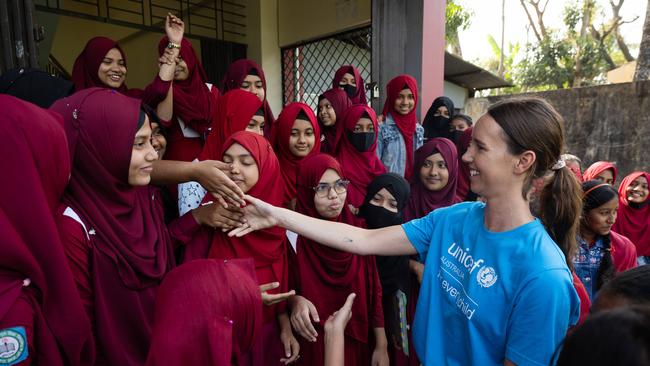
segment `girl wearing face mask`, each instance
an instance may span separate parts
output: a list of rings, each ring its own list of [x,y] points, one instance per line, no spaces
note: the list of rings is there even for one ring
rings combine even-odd
[[[317,313],[322,319],[326,319],[335,312],[351,292],[355,293],[356,297],[352,310],[352,318],[345,330],[345,365],[388,365],[388,359],[381,301],[381,285],[379,281],[374,256],[360,256],[322,246],[300,235],[296,245],[297,293],[311,301]],[[346,200],[348,183],[343,177],[342,170],[337,161],[329,155],[320,154],[304,159],[300,164],[297,185],[297,212],[330,221],[337,222],[345,221],[343,211],[347,210]],[[324,330],[321,322],[313,324],[316,336],[309,336],[303,344],[303,354],[302,361],[307,365],[324,365]],[[311,320],[306,318],[306,323],[311,324]]]
[[[352,106],[347,112],[343,120],[344,132],[336,159],[341,163],[343,175],[351,181],[348,191],[348,201],[355,207],[359,207],[365,198],[367,185],[377,176],[386,172],[384,166],[376,155],[377,139],[377,122],[375,112],[368,106],[358,104]]]
[[[453,102],[449,97],[442,96],[435,99],[427,112],[422,124],[424,129],[424,138],[429,139],[437,137],[443,137],[456,141],[455,137],[459,135],[456,131],[452,132],[450,122],[454,115],[454,106]]]
[[[411,287],[411,282],[409,274],[409,256],[376,256],[376,260],[382,289],[382,296],[386,334],[388,341],[388,349],[391,365],[411,365],[416,366],[420,364],[413,347],[409,328],[412,324],[412,317],[407,312]],[[392,173],[386,173],[375,178],[368,187],[367,194],[363,204],[359,209],[359,215],[363,217],[369,229],[377,229],[403,223],[403,211],[411,192],[407,181],[399,175]]]
[[[619,196],[618,218],[611,229],[629,238],[635,244],[638,257],[638,265],[650,264],[650,207],[648,204],[648,185],[650,181],[650,173],[640,172],[634,172],[624,178],[620,185],[618,190]]]
[[[575,271],[583,284],[591,301],[593,301],[598,290],[617,273],[631,268],[636,267],[636,249],[629,239],[611,230],[616,218],[619,205],[618,194],[612,186],[597,180],[590,180],[582,184],[584,195],[583,213],[577,238],[578,250],[573,260]]]
[[[359,70],[355,67],[351,65],[342,65],[335,73],[332,85],[333,88],[338,88],[345,91],[353,104],[367,104],[364,81],[360,74]]]
[[[583,180],[586,181],[594,179],[598,180],[613,186],[615,185],[616,180],[618,173],[618,169],[613,163],[604,161],[599,161],[594,163],[585,170],[582,176]]]
[[[321,133],[321,152],[333,154],[337,151],[343,131],[343,125],[342,121],[348,108],[352,106],[352,102],[344,91],[338,88],[334,88],[327,91],[320,95],[318,99],[317,117]]]
[[[407,180],[412,176],[413,154],[423,143],[423,136],[424,130],[417,120],[416,109],[418,99],[417,84],[416,80],[408,75],[400,75],[389,82],[387,88],[387,97],[382,113],[385,117],[385,122],[379,126],[379,133],[377,151],[378,156],[388,171],[404,176]]]
[[[296,190],[297,167],[300,161],[309,156],[319,153],[320,149],[320,130],[314,114],[310,107],[303,103],[294,102],[286,106],[280,114],[271,132],[271,141],[279,160],[285,189],[284,200],[285,207],[295,208]]]
[[[264,136],[270,137],[271,128],[275,122],[275,119],[266,97],[266,90],[267,86],[263,70],[258,64],[251,60],[245,59],[240,59],[230,64],[222,82],[222,92],[225,93],[231,90],[239,89],[247,91],[256,95],[263,104],[263,114],[265,122]]]

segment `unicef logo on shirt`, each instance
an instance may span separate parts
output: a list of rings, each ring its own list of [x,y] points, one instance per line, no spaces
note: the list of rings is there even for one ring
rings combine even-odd
[[[490,287],[495,284],[498,278],[494,268],[485,266],[478,271],[476,279],[478,283],[481,287],[486,288]]]

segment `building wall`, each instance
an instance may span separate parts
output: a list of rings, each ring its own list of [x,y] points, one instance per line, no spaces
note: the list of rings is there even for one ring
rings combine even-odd
[[[547,99],[565,119],[567,152],[574,154],[582,159],[584,169],[594,162],[601,160],[612,161],[617,164],[621,178],[635,170],[650,171],[650,162],[647,158],[650,145],[650,81],[615,84],[533,93],[523,95],[541,97]],[[511,95],[494,97],[468,99],[465,110],[475,120],[485,113],[489,105],[505,98],[514,97]]]
[[[453,102],[456,109],[464,109],[468,94],[468,90],[460,86],[447,81],[444,81],[444,95],[450,98]],[[425,109],[422,110],[426,113]]]

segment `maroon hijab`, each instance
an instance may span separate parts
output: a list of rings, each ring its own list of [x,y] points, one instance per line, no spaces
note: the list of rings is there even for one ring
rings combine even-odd
[[[368,106],[361,104],[357,104],[349,108],[343,120],[344,131],[339,147],[339,151],[336,157],[341,164],[343,175],[351,181],[348,190],[348,202],[358,208],[363,202],[365,198],[367,185],[377,176],[386,172],[385,168],[383,164],[376,155],[377,143],[378,126],[375,112]],[[356,124],[366,112],[373,123],[375,134],[375,139],[370,149],[365,152],[358,152],[346,136],[348,132],[352,132]]]
[[[368,342],[372,294],[373,285],[367,276],[368,268],[367,260],[371,259],[374,263],[374,256],[365,257],[327,247],[305,237],[299,235],[296,248],[296,257],[299,281],[298,292],[313,302],[321,318],[326,319],[337,310],[351,292],[355,292],[357,296],[352,309],[352,318],[345,330],[346,334],[364,343]],[[316,209],[314,201],[315,195],[313,187],[317,186],[326,170],[331,169],[337,172],[340,176],[344,177],[340,164],[332,157],[326,154],[319,154],[304,159],[299,165],[299,171],[297,185],[297,212],[316,218],[323,219]],[[329,221],[343,222],[343,214]],[[344,203],[344,210],[347,210],[347,199]]]
[[[140,101],[106,89],[90,88],[58,101],[50,108],[63,114],[72,163],[72,171],[68,189],[63,197],[63,202],[75,211],[89,229],[93,250],[91,265],[95,299],[96,334],[110,364],[132,365],[144,363],[149,345],[153,307],[156,289],[163,277],[173,266],[173,255],[171,242],[167,233],[161,213],[153,199],[153,189],[148,186],[134,187],[128,184],[128,175],[134,138],[140,113]]]
[[[599,161],[594,163],[586,169],[582,175],[583,182],[588,180],[597,179],[598,175],[604,171],[608,169],[612,170],[613,178],[615,184],[618,173],[618,169],[613,163],[605,161]]]
[[[416,127],[418,123],[416,114],[418,98],[418,90],[416,81],[411,75],[402,74],[392,79],[387,86],[387,98],[384,105],[382,114],[386,117],[390,114],[401,134],[404,140],[406,148],[406,164],[404,177],[408,180],[411,176],[413,171],[413,157],[414,153],[413,149],[414,143],[413,143]],[[395,102],[401,91],[408,88],[413,93],[414,99],[414,107],[412,111],[406,115],[402,115],[394,110]]]
[[[84,310],[58,234],[54,213],[68,180],[70,165],[65,134],[60,116],[8,95],[0,95],[0,108],[3,112],[0,125],[3,141],[0,145],[0,169],[6,177],[0,181],[0,236],[2,240],[0,247],[0,320],[12,321],[4,317],[21,294],[28,294],[34,316],[34,347],[37,355],[30,355],[41,364],[54,365],[66,364],[75,365],[93,364],[94,354],[90,322],[84,315]],[[23,289],[23,279],[31,279],[31,284]]]
[[[289,145],[289,141],[291,137],[293,125],[298,115],[301,111],[306,115],[314,131],[315,142],[313,148],[307,156],[311,156],[320,152],[321,145],[320,138],[320,130],[314,114],[310,107],[306,104],[298,102],[294,102],[286,106],[280,114],[271,132],[271,142],[279,161],[285,190],[284,199],[284,203],[292,201],[296,196],[296,190],[297,168],[299,162],[305,158],[295,156],[290,150]]]
[[[225,93],[230,90],[239,89],[246,76],[252,74],[257,74],[260,78],[263,84],[263,88],[266,96],[267,88],[267,85],[263,70],[258,64],[251,60],[245,59],[240,59],[230,64],[222,82],[222,92]],[[265,118],[265,135],[270,134],[271,127],[275,123],[275,119],[269,105],[266,97],[263,102]]]
[[[187,64],[188,72],[188,79],[181,81],[174,80],[173,85],[173,111],[175,116],[200,133],[205,133],[211,124],[215,108],[216,100],[214,94],[210,91],[206,85],[207,81],[207,76],[197,57],[195,52],[190,42],[183,38],[181,44],[180,55],[183,61]],[[169,42],[168,38],[164,36],[159,43],[158,47],[159,55],[162,56]]]
[[[425,216],[437,208],[449,206],[460,201],[456,196],[458,169],[458,164],[457,149],[453,142],[445,138],[433,138],[426,143],[415,152],[415,160],[414,173],[410,181],[411,185],[411,196],[404,212],[406,221],[411,220]],[[447,185],[441,191],[429,191],[422,183],[420,179],[420,170],[427,157],[437,152],[440,153],[447,165],[448,172],[449,176]]]
[[[458,147],[458,165],[459,169],[458,174],[457,190],[456,193],[459,201],[464,201],[468,196],[470,192],[470,179],[469,168],[468,164],[462,161],[462,157],[468,149],[471,140],[472,134],[472,127],[470,127],[463,132],[459,139],[457,149]]]
[[[261,311],[262,307],[259,289],[255,275],[253,259],[240,259],[225,261],[203,259],[184,264],[169,273],[161,285],[157,295],[152,342],[147,362],[148,366],[164,365],[169,366],[195,365],[216,366],[240,365],[240,356],[249,351],[261,326]]]
[[[359,70],[355,67],[351,65],[342,65],[335,73],[332,85],[334,89],[335,88],[340,88],[339,85],[344,74],[348,73],[353,75],[355,79],[356,88],[356,92],[354,96],[350,98],[353,104],[367,104],[364,81],[360,74]]]
[[[635,207],[628,201],[626,191],[630,184],[640,176],[644,176],[650,184],[650,173],[638,171],[632,173],[624,178],[618,190],[619,194],[619,205],[617,218],[612,228],[612,230],[630,239],[636,247],[638,256],[650,256],[650,204],[648,204],[648,199],[639,207]]]
[[[325,92],[319,96],[319,101],[326,98],[332,106],[336,115],[336,123],[332,126],[327,127],[319,121],[320,128],[323,138],[321,146],[321,152],[332,154],[337,150],[343,131],[343,120],[346,112],[352,105],[352,103],[345,92],[337,87]]]

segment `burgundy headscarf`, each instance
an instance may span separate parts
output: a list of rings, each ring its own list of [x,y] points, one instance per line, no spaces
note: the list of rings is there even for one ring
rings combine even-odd
[[[169,273],[161,285],[157,295],[151,348],[147,362],[148,366],[164,365],[169,366],[195,365],[216,366],[240,365],[240,356],[248,352],[260,330],[262,304],[252,259],[239,259],[226,261],[208,260],[203,259],[184,264]]]
[[[118,43],[106,37],[99,36],[89,40],[84,48],[75,61],[72,72],[72,80],[75,85],[75,90],[80,91],[85,89],[94,87],[109,88],[109,86],[103,83],[99,78],[98,73],[99,67],[107,53],[113,48],[120,50],[126,68],[126,55]],[[139,95],[132,95],[124,82],[117,90],[123,94],[138,97],[143,91],[134,88],[134,93]]]
[[[471,141],[472,135],[472,127],[470,127],[463,132],[459,139],[457,148],[458,150],[458,164],[459,168],[456,194],[459,201],[463,201],[467,198],[470,191],[470,180],[469,165],[462,161],[462,157],[467,150]]]
[[[330,103],[336,115],[336,123],[332,126],[324,126],[319,119],[319,123],[320,129],[324,139],[321,145],[321,152],[332,154],[337,150],[343,130],[343,120],[346,112],[352,105],[352,103],[345,92],[337,87],[324,92],[319,98],[319,101],[326,98]]]
[[[262,105],[262,102],[253,94],[240,89],[234,89],[226,93],[219,98],[211,131],[207,138],[202,152],[199,156],[199,160],[206,160],[211,159],[220,160],[223,145],[228,138],[236,132],[244,131],[252,118]]]
[[[650,184],[650,174],[646,172],[638,171],[632,173],[624,178],[618,190],[619,194],[619,205],[617,218],[612,228],[612,230],[630,239],[636,247],[638,256],[646,256],[650,255],[650,204],[648,204],[648,199],[638,208],[632,207],[627,199],[627,189],[632,182],[640,176],[644,176]]]
[[[221,89],[223,93],[232,90],[239,89],[246,76],[255,73],[259,76],[263,84],[263,88],[265,92],[265,98],[263,102],[265,118],[265,135],[270,134],[271,127],[275,123],[275,119],[267,100],[266,95],[267,89],[267,85],[263,70],[258,64],[251,60],[245,59],[240,59],[230,64],[223,80]]]
[[[344,130],[339,147],[339,151],[336,157],[341,164],[343,175],[352,182],[348,188],[348,202],[358,208],[364,201],[368,184],[377,176],[386,172],[385,168],[383,164],[376,155],[377,143],[378,126],[375,112],[368,106],[361,104],[351,106],[347,112],[343,121]],[[375,133],[374,143],[368,151],[359,153],[349,141],[346,135],[348,131],[352,132],[356,124],[366,112],[372,121]]]
[[[303,103],[295,102],[288,105],[283,109],[271,131],[271,141],[279,161],[285,188],[284,201],[286,203],[296,198],[296,194],[297,164],[305,158],[297,157],[290,151],[289,142],[292,132],[293,125],[300,111],[303,111],[308,118],[314,130],[315,143],[308,156],[320,153],[321,146],[320,139],[320,130],[314,114],[310,107]]]
[[[392,79],[387,86],[387,98],[384,105],[382,114],[386,117],[390,114],[401,134],[404,140],[406,148],[406,160],[405,173],[404,177],[408,180],[411,176],[413,172],[413,141],[418,121],[417,120],[416,111],[418,99],[418,90],[416,81],[411,75],[403,74]],[[394,104],[400,93],[405,88],[410,89],[414,97],[414,107],[412,111],[406,115],[402,115],[394,110]]]
[[[205,133],[210,126],[213,118],[216,101],[214,94],[210,91],[206,85],[208,80],[205,72],[199,61],[191,44],[188,40],[182,38],[180,53],[182,60],[187,64],[188,72],[188,79],[181,81],[174,80],[173,85],[173,108],[174,116],[181,119],[196,131],[200,133]],[[162,56],[169,42],[168,36],[164,36],[160,41],[158,46],[159,56]]]
[[[356,92],[354,96],[350,99],[353,104],[367,104],[364,81],[359,72],[357,68],[351,65],[343,65],[336,71],[332,84],[333,88],[341,88],[339,87],[342,77],[347,73],[354,75],[356,87]]]
[[[298,289],[299,294],[309,299],[316,307],[321,318],[325,319],[339,309],[351,292],[355,292],[357,296],[352,308],[352,318],[345,330],[346,334],[362,342],[367,343],[369,337],[370,319],[373,308],[373,294],[376,284],[372,281],[377,279],[374,256],[361,256],[327,247],[302,236],[298,236],[296,255],[299,283]],[[340,176],[344,177],[340,164],[332,157],[326,154],[319,154],[305,159],[299,164],[297,212],[313,217],[323,219],[316,209],[314,201],[315,193],[313,189],[319,182],[326,170],[331,169],[337,172]],[[329,221],[343,222],[342,215]],[[347,210],[347,200],[344,204],[344,210]],[[374,276],[368,275],[374,268]]]
[[[164,275],[172,268],[174,261],[171,242],[161,213],[152,199],[154,190],[148,186],[134,187],[128,184],[128,176],[134,139],[140,113],[140,101],[122,95],[112,90],[90,88],[56,102],[51,108],[63,115],[72,163],[72,172],[68,188],[63,197],[63,202],[75,211],[92,233],[93,254],[90,260],[93,284],[97,340],[111,364],[131,365],[144,363],[149,345],[153,309],[156,290]]]
[[[618,171],[617,167],[613,163],[605,161],[599,161],[594,163],[590,166],[583,172],[582,177],[583,181],[589,181],[587,180],[597,179],[598,175],[604,171],[608,169],[612,170],[614,183],[616,182]]]
[[[38,354],[30,356],[41,364],[54,365],[78,365],[93,364],[94,348],[90,323],[86,316],[60,240],[54,213],[67,183],[70,170],[70,163],[65,135],[60,116],[8,95],[0,95],[0,108],[4,112],[0,122],[0,128],[2,136],[0,168],[6,178],[0,181],[0,236],[2,240],[0,247],[0,319],[9,322],[13,320],[5,317],[21,294],[27,294],[31,303],[34,317],[34,348]],[[31,279],[31,285],[23,288],[23,279]]]
[[[277,281],[281,282],[279,291],[288,289],[288,273],[286,255],[286,240],[285,230],[279,227],[275,227],[258,231],[241,237],[230,237],[225,233],[213,231],[208,257],[221,259],[244,258],[253,258],[255,262],[257,277],[260,284]],[[220,158],[231,145],[237,143],[244,147],[252,156],[257,164],[259,172],[259,181],[246,193],[279,207],[283,201],[284,192],[279,163],[269,143],[265,138],[251,132],[243,131],[232,135],[225,143]],[[269,319],[272,312],[268,310],[274,307],[265,307],[265,319]]]
[[[415,160],[414,173],[410,180],[411,186],[411,196],[404,212],[406,221],[411,220],[425,216],[437,208],[450,206],[455,203],[459,202],[456,193],[458,170],[458,162],[457,149],[453,142],[445,138],[433,138],[426,143],[415,152]],[[422,183],[420,179],[420,170],[425,160],[436,151],[441,154],[447,166],[449,176],[447,185],[441,191],[429,191]]]

